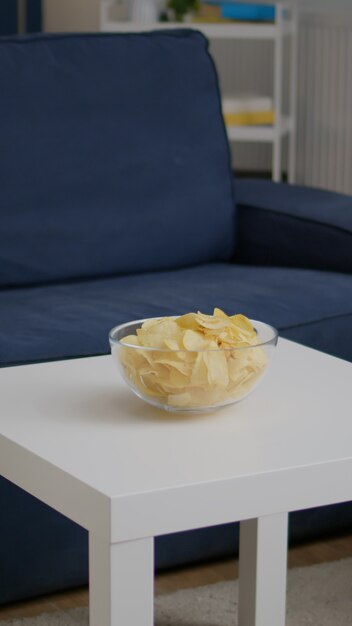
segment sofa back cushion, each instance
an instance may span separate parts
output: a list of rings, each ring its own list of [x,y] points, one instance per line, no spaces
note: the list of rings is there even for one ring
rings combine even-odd
[[[217,78],[205,38],[198,32],[182,29],[141,34],[93,35],[52,35],[3,39],[0,43],[0,139],[0,286],[26,285],[62,280],[168,269],[231,258],[234,246],[234,206],[229,151],[221,111]]]

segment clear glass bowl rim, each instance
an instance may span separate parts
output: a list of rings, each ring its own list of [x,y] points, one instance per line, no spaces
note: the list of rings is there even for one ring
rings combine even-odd
[[[170,354],[183,352],[188,353],[211,352],[217,352],[221,351],[225,352],[242,351],[263,347],[267,345],[276,345],[279,334],[276,328],[264,322],[248,318],[255,329],[256,324],[264,326],[270,331],[272,332],[272,336],[267,340],[254,345],[244,346],[236,346],[228,348],[214,348],[202,350],[197,350],[177,349],[173,350],[166,348],[161,348],[138,346],[122,342],[114,337],[114,335],[127,328],[137,324],[141,324],[152,319],[162,319],[163,317],[167,317],[170,319],[178,319],[181,315],[176,316],[158,316],[137,320],[130,321],[113,327],[109,332],[109,340],[111,347],[114,345],[131,348],[138,350],[155,352],[170,353]]]

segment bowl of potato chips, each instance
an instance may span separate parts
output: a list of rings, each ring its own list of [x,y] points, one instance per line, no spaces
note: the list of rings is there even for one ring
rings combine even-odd
[[[148,403],[168,411],[211,411],[241,400],[254,390],[266,372],[278,338],[278,330],[262,322],[251,320],[240,314],[230,316],[216,307],[212,316],[198,312],[179,316],[154,318],[134,321],[117,326],[110,331],[109,338],[112,355],[124,379],[133,392]]]

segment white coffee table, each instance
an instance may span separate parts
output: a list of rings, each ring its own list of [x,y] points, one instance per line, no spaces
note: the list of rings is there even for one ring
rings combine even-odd
[[[272,369],[260,388],[243,402],[213,414],[182,417],[157,411],[134,396],[120,379],[110,356],[0,369],[0,474],[89,530],[90,572],[90,626],[153,626],[153,538],[158,535],[241,520],[239,623],[243,626],[284,626],[285,608],[288,511],[352,500],[351,411],[352,366],[348,363],[281,339]]]

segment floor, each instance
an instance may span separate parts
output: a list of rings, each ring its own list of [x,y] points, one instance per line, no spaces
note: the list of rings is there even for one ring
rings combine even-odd
[[[155,590],[157,594],[168,593],[184,588],[190,588],[232,579],[238,576],[238,562],[234,560],[227,560],[214,563],[179,569],[156,575]],[[0,607],[0,620],[28,617],[32,617],[44,612],[51,612],[88,605],[88,590],[85,588],[63,593],[54,594],[33,600]],[[296,547],[289,550],[288,563],[289,567],[298,567],[336,560],[341,558],[352,557],[352,534],[324,541],[312,543]]]

